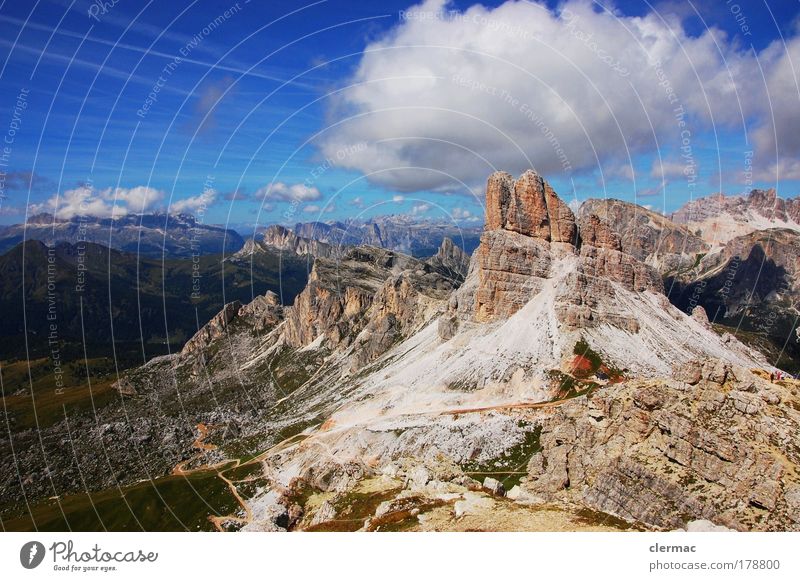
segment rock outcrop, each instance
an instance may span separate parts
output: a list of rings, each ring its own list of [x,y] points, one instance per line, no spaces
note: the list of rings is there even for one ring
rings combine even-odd
[[[567,205],[557,196],[550,185],[533,170],[527,170],[516,182],[510,174],[503,172],[495,172],[488,180],[486,192],[486,231],[506,230],[549,242],[562,242],[575,244],[577,231],[574,215]]]
[[[340,260],[316,259],[307,286],[288,311],[283,335],[288,345],[296,348],[306,346],[322,335],[330,348],[348,347],[356,341],[354,352],[354,366],[359,366],[385,351],[388,347],[430,316],[429,307],[435,302],[442,302],[458,283],[437,271],[429,264],[405,255],[374,247],[358,247],[347,252]]]
[[[470,257],[461,247],[456,245],[451,239],[446,237],[443,241],[436,254],[427,260],[428,263],[441,273],[459,282],[463,281],[467,274],[470,262]]]
[[[742,368],[733,368],[720,360],[689,363],[676,373],[678,380],[634,381],[607,387],[590,397],[569,401],[548,412],[536,414],[542,426],[540,453],[533,456],[528,466],[529,476],[523,488],[530,493],[552,499],[576,499],[596,509],[662,529],[683,528],[690,520],[705,519],[738,530],[800,530],[800,505],[797,501],[800,479],[794,467],[800,463],[800,454],[794,441],[799,429],[797,382],[774,384]]]
[[[662,281],[655,271],[632,255],[622,252],[620,238],[606,223],[594,214],[585,215],[578,225],[572,212],[541,176],[529,169],[516,181],[507,173],[497,172],[488,179],[486,197],[487,217],[485,230],[475,256],[475,274],[477,281],[473,299],[459,300],[463,311],[477,321],[490,321],[511,316],[542,290],[545,281],[568,269],[566,284],[557,290],[562,302],[557,312],[562,322],[572,328],[597,325],[604,322],[619,323],[619,316],[604,316],[603,301],[613,301],[614,283],[634,292],[649,291],[663,293]],[[623,321],[623,328],[636,329],[635,323]]]
[[[202,351],[218,338],[222,337],[229,324],[237,317],[242,306],[241,302],[237,301],[233,301],[225,305],[221,311],[210,320],[207,324],[200,328],[197,332],[184,346],[181,352],[182,355],[191,355]]]

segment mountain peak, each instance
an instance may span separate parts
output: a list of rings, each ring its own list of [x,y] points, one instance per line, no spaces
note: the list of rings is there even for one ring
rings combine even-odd
[[[495,172],[488,178],[486,198],[486,230],[506,230],[551,242],[575,243],[577,238],[577,228],[574,214],[570,209],[557,195],[548,182],[533,170],[527,170],[515,181],[511,175],[505,172]]]

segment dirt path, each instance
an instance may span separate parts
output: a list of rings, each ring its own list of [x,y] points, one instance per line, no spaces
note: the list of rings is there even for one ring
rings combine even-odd
[[[195,473],[214,471],[219,478],[225,483],[231,494],[244,512],[244,517],[233,514],[218,516],[209,514],[208,519],[214,526],[217,531],[225,532],[225,525],[231,523],[243,526],[252,521],[252,514],[248,505],[240,494],[236,485],[240,483],[249,482],[257,478],[251,477],[239,480],[233,480],[225,474],[236,469],[262,462],[268,456],[284,449],[308,437],[308,434],[296,434],[285,439],[254,457],[243,462],[239,458],[226,460],[213,464],[204,464],[190,468],[186,467],[200,458],[207,452],[217,449],[217,446],[205,441],[213,427],[200,422],[196,427],[198,434],[191,446],[199,452],[188,459],[180,462],[173,468],[172,475],[187,477]]]
[[[172,475],[188,476],[194,473],[213,471],[226,485],[243,512],[243,516],[232,514],[220,516],[209,515],[208,519],[217,531],[224,532],[227,524],[246,525],[252,521],[253,515],[247,503],[238,491],[237,484],[252,481],[253,477],[234,481],[225,474],[233,470],[262,462],[271,455],[289,448],[313,436],[305,433],[296,434],[283,440],[266,450],[244,462],[240,459],[224,460],[214,464],[205,464],[189,468],[188,465],[196,461],[207,452],[215,450],[216,446],[205,441],[213,427],[200,423],[196,426],[198,434],[192,445],[199,452],[190,458],[179,463],[173,468]],[[436,412],[434,415],[455,415],[507,409],[538,409],[556,407],[570,400],[560,400],[556,401],[531,403],[509,403],[473,408],[461,408]]]
[[[554,401],[531,403],[533,402],[498,404],[499,405],[471,408],[463,408],[459,409],[442,411],[439,415],[454,415],[506,409],[540,409],[553,407],[557,407],[571,400],[569,399],[562,399]]]

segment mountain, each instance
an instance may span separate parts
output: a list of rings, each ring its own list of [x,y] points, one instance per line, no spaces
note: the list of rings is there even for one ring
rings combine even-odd
[[[688,314],[700,306],[716,328],[728,331],[766,354],[773,364],[793,373],[800,371],[800,344],[797,340],[797,332],[800,278],[796,257],[800,251],[800,231],[782,228],[770,228],[750,231],[743,235],[707,241],[666,217],[629,203],[616,200],[589,200],[581,206],[579,213],[582,219],[594,212],[619,237],[624,250],[658,269],[664,280],[666,293],[673,304]],[[747,201],[742,197],[735,200],[723,198],[747,230],[760,226],[786,222],[767,220],[765,207],[776,207],[780,210],[793,207],[793,202],[779,200],[767,192],[754,191],[750,198],[752,212],[760,211],[758,220],[747,219],[747,212],[741,205]],[[699,200],[694,207],[703,206]]]
[[[294,234],[302,238],[323,242],[332,246],[352,246],[365,245],[388,249],[417,257],[429,257],[436,253],[445,238],[449,238],[466,254],[471,254],[477,246],[480,235],[480,227],[470,226],[461,226],[451,222],[442,222],[419,220],[405,215],[391,215],[373,218],[365,221],[353,220],[342,222],[312,222],[296,224],[293,229]]]
[[[677,274],[666,279],[670,300],[680,308],[688,312],[697,305],[702,306],[713,322],[736,330],[737,334],[766,353],[774,364],[793,373],[800,371],[800,338],[798,331],[800,310],[800,231],[776,228],[751,232],[731,239],[722,247],[702,257],[691,272]]]
[[[596,213],[574,214],[542,177],[530,170],[518,178],[498,171],[487,181],[485,226],[462,283],[449,264],[463,261],[448,242],[428,261],[376,246],[346,247],[338,257],[316,257],[307,284],[292,305],[284,305],[268,292],[248,304],[230,302],[178,352],[128,371],[113,385],[118,399],[92,413],[69,417],[74,442],[72,459],[55,453],[65,425],[50,427],[37,447],[33,434],[19,434],[0,451],[6,483],[1,500],[9,506],[23,492],[36,499],[84,488],[107,488],[104,499],[122,485],[126,499],[144,495],[135,482],[145,477],[160,496],[147,496],[148,506],[174,503],[200,527],[228,530],[660,530],[712,525],[739,530],[797,530],[800,525],[800,454],[794,441],[800,427],[798,381],[769,379],[776,371],[757,353],[730,334],[716,332],[698,309],[690,316],[668,302],[659,270],[623,248],[623,237]],[[215,507],[207,520],[198,519],[203,499],[175,491],[176,480],[188,477],[213,493]],[[72,497],[58,505],[68,522],[97,524],[85,497]],[[43,500],[33,511],[38,526],[64,527],[63,517]],[[10,528],[31,528],[11,508],[6,511]],[[129,516],[115,514],[119,528],[134,527]],[[97,458],[97,441],[107,449],[106,459]],[[176,526],[158,518],[151,528]],[[45,474],[40,456],[51,461]]]
[[[584,221],[594,214],[619,236],[622,251],[656,268],[662,275],[679,271],[692,267],[701,255],[708,253],[710,245],[683,225],[677,224],[665,216],[631,203],[613,199],[589,199],[579,207],[579,218]]]
[[[726,196],[721,193],[698,199],[688,203],[670,216],[674,222],[685,225],[688,229],[699,234],[708,243],[714,245],[725,244],[733,238],[745,235],[754,231],[775,228],[781,228],[800,231],[800,198],[785,199],[778,197],[775,188],[767,190],[754,189],[746,196]]]
[[[41,242],[31,240],[14,248],[0,257],[0,308],[4,314],[0,324],[0,360],[14,357],[37,358],[51,352],[50,336],[54,324],[56,343],[66,350],[62,355],[65,361],[84,356],[84,349],[92,356],[134,358],[166,352],[168,342],[173,350],[178,348],[228,300],[237,299],[247,301],[269,289],[283,294],[284,300],[289,304],[306,283],[306,261],[268,251],[246,264],[223,263],[220,256],[206,255],[195,260],[177,259],[149,259],[91,243],[74,244],[62,243],[49,247]]]
[[[170,257],[189,257],[200,255],[221,253],[230,254],[242,248],[244,242],[241,236],[233,230],[204,224],[188,214],[158,214],[128,215],[117,218],[76,217],[68,220],[55,218],[48,214],[39,214],[29,218],[27,223],[0,227],[0,254],[27,240],[37,240],[51,246],[60,242],[70,243],[89,242],[100,244],[122,251],[153,258]]]
[[[260,242],[263,245],[281,251],[307,256],[328,258],[333,256],[340,252],[342,248],[311,238],[306,238],[298,235],[294,232],[279,225],[271,225],[264,232]]]

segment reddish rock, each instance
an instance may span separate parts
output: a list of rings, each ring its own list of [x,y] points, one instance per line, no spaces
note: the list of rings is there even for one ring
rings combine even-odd
[[[591,214],[580,220],[580,235],[582,243],[596,247],[622,251],[619,235],[615,232],[595,214]]]
[[[550,185],[533,170],[528,170],[515,182],[510,174],[503,172],[497,172],[491,175],[487,183],[486,204],[486,231],[504,229],[547,241],[572,243],[576,242],[577,228],[574,215],[567,205],[558,197]]]

